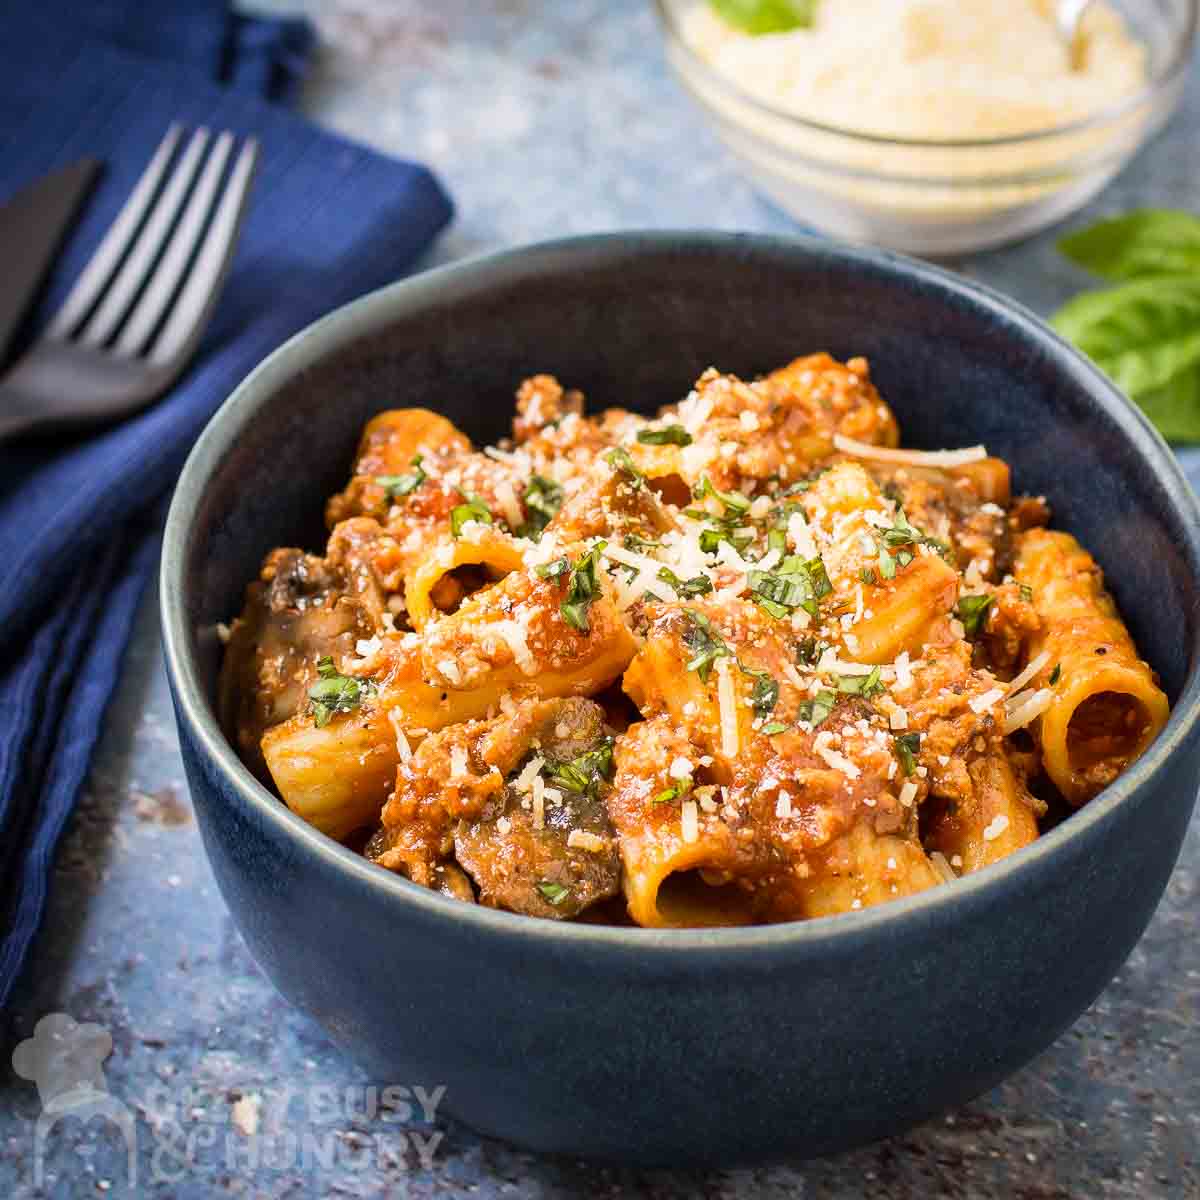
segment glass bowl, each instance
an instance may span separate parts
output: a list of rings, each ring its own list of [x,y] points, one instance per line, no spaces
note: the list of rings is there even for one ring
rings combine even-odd
[[[1066,217],[1097,194],[1171,115],[1181,95],[1197,29],[1198,0],[1111,0],[1147,52],[1147,80],[1141,89],[1089,117],[1031,134],[957,140],[922,140],[878,136],[801,118],[765,102],[707,62],[685,38],[686,10],[706,0],[655,0],[670,64],[750,179],[768,196],[802,223],[850,241],[867,242],[926,256],[947,256],[1000,245],[1026,236]]]

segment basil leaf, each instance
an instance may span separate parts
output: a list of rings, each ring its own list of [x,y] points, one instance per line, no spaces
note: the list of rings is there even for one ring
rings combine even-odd
[[[373,681],[342,675],[336,670],[331,656],[323,656],[318,661],[318,679],[308,691],[310,712],[317,727],[324,727],[335,713],[347,713],[358,707],[364,697],[373,694],[375,687]]]
[[[747,513],[751,505],[751,501],[739,492],[722,492],[715,488],[706,473],[692,490],[693,499],[700,500],[710,496],[715,498],[724,506],[726,519],[739,519]]]
[[[689,793],[693,786],[693,779],[688,776],[656,794],[650,804],[655,805],[668,803]]]
[[[672,444],[683,447],[692,444],[693,439],[683,426],[679,424],[672,424],[663,428],[657,429],[646,429],[638,431],[636,438],[639,443],[649,445],[659,445]]]
[[[642,486],[644,478],[628,452],[624,447],[619,446],[614,448],[605,455],[605,460],[612,470],[628,479],[634,488]]]
[[[993,602],[993,596],[987,594],[962,596],[955,607],[955,614],[962,623],[967,637],[975,637],[985,625],[989,608]]]
[[[545,770],[550,780],[566,790],[596,798],[603,787],[611,778],[614,770],[613,749],[613,738],[606,737],[592,749],[570,760],[548,765]]]
[[[1113,281],[1124,281],[1152,275],[1200,275],[1200,218],[1188,212],[1163,209],[1142,209],[1096,223],[1067,235],[1058,242],[1059,251],[1080,267]]]
[[[756,716],[764,718],[774,710],[780,694],[780,686],[778,681],[768,675],[759,675],[756,679],[752,689],[751,697],[753,709]]]
[[[710,5],[721,18],[736,29],[755,36],[764,34],[784,32],[799,28],[811,28],[815,18],[817,0],[709,0]]]
[[[1162,387],[1136,397],[1136,401],[1151,422],[1167,440],[1175,442],[1200,442],[1200,366],[1183,371]]]
[[[797,719],[809,723],[814,729],[823,723],[833,710],[837,702],[837,694],[829,689],[822,689],[812,698],[801,702],[797,710]]]
[[[913,732],[896,735],[893,740],[896,753],[901,768],[906,776],[911,776],[916,770],[916,756],[920,748],[921,734]]]
[[[455,506],[450,512],[452,536],[458,539],[464,526],[469,522],[474,521],[490,526],[493,522],[492,514],[484,502],[476,497],[469,497],[465,503]]]
[[[570,571],[566,595],[559,608],[564,619],[571,627],[584,634],[590,633],[588,610],[600,591],[596,575],[596,567],[603,544],[599,544],[583,555]]]
[[[535,571],[540,578],[547,579],[555,579],[570,572],[572,563],[564,556],[549,563],[536,566]]]
[[[1135,399],[1165,387],[1183,373],[1200,365],[1200,273],[1190,277],[1142,278],[1099,291],[1083,293],[1067,303],[1050,319],[1055,328],[1094,361],[1117,385]]]
[[[839,676],[837,683],[837,692],[844,694],[858,695],[865,699],[870,699],[883,692],[885,688],[881,681],[881,672],[879,666],[875,666],[868,675],[848,676]]]
[[[517,536],[528,538],[535,541],[539,540],[542,532],[559,510],[563,502],[563,488],[555,482],[535,473],[531,477],[522,499],[527,512],[527,519],[515,532]]]
[[[421,466],[423,456],[418,454],[411,459],[411,464],[416,469],[412,472],[401,475],[386,475],[374,477],[374,482],[386,489],[388,500],[394,500],[406,496],[422,484],[428,476]]]
[[[777,721],[773,721],[763,726],[761,731],[764,735],[771,736],[781,733],[787,730],[788,726],[785,722]]]
[[[536,884],[537,890],[548,903],[554,906],[561,904],[570,894],[568,888],[552,881],[543,880]]]
[[[668,585],[682,598],[688,598],[713,592],[713,583],[707,576],[699,575],[687,580],[682,580],[669,568],[664,566],[658,571],[657,578]]]
[[[730,651],[722,638],[713,628],[707,617],[691,608],[684,610],[690,622],[680,638],[684,646],[692,654],[692,658],[685,664],[685,671],[696,671],[702,682],[707,682],[713,665],[718,658],[730,655]]]

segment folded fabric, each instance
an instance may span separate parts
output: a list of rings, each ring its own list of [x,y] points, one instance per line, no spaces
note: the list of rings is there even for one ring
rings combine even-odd
[[[299,24],[233,17],[219,0],[184,0],[153,6],[139,0],[40,0],[33,14],[14,14],[0,49],[0,125],[6,150],[0,161],[0,202],[32,178],[87,154],[105,161],[105,174],[54,273],[41,316],[54,310],[114,217],[171,121],[256,136],[260,144],[259,168],[239,246],[218,309],[193,365],[169,395],[146,412],[93,436],[0,447],[0,915],[0,1009],[5,1004],[41,917],[54,847],[82,785],[143,587],[155,562],[161,509],[191,445],[213,411],[263,355],[324,311],[401,275],[451,217],[450,202],[426,168],[382,157],[312,127],[262,97],[287,94],[302,71],[309,36]]]

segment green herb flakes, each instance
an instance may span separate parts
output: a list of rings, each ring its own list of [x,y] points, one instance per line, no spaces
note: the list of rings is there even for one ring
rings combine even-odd
[[[318,661],[318,679],[308,691],[310,712],[317,727],[325,727],[335,713],[347,713],[357,708],[364,698],[375,691],[375,684],[371,681],[343,675],[336,670],[331,656],[323,656]]]
[[[465,526],[472,521],[487,525],[493,524],[493,515],[485,503],[477,497],[468,497],[465,502],[452,508],[450,514],[452,535],[457,539]]]
[[[920,750],[921,734],[913,732],[896,735],[893,740],[896,755],[902,770],[905,776],[911,776],[916,770],[916,756]]]
[[[671,444],[683,447],[692,444],[693,439],[683,426],[679,424],[672,424],[663,428],[655,429],[645,429],[638,431],[636,436],[639,443],[647,445],[662,445]]]
[[[408,495],[422,484],[428,477],[426,473],[421,466],[423,456],[417,455],[411,459],[411,465],[416,469],[412,472],[399,475],[384,475],[374,477],[374,482],[386,490],[388,499],[393,501]]]
[[[979,634],[986,624],[987,614],[995,598],[989,594],[961,596],[955,609],[955,614],[962,623],[966,636],[973,638]]]

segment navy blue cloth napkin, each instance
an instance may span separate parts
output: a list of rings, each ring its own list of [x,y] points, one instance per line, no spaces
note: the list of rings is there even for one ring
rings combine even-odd
[[[98,435],[0,447],[0,1010],[4,1006],[42,917],[55,846],[82,785],[145,583],[154,567],[163,503],[195,438],[222,400],[267,352],[322,313],[403,273],[448,221],[452,207],[437,182],[424,167],[388,159],[313,128],[269,99],[287,99],[304,68],[311,39],[303,22],[237,18],[222,0],[87,0],[38,0],[7,7],[0,60],[0,202],[41,173],[89,154],[105,161],[106,171],[48,289],[42,317],[53,311],[122,204],[171,120],[257,136],[261,149],[258,173],[239,247],[212,325],[190,370],[166,398],[146,412]]]

